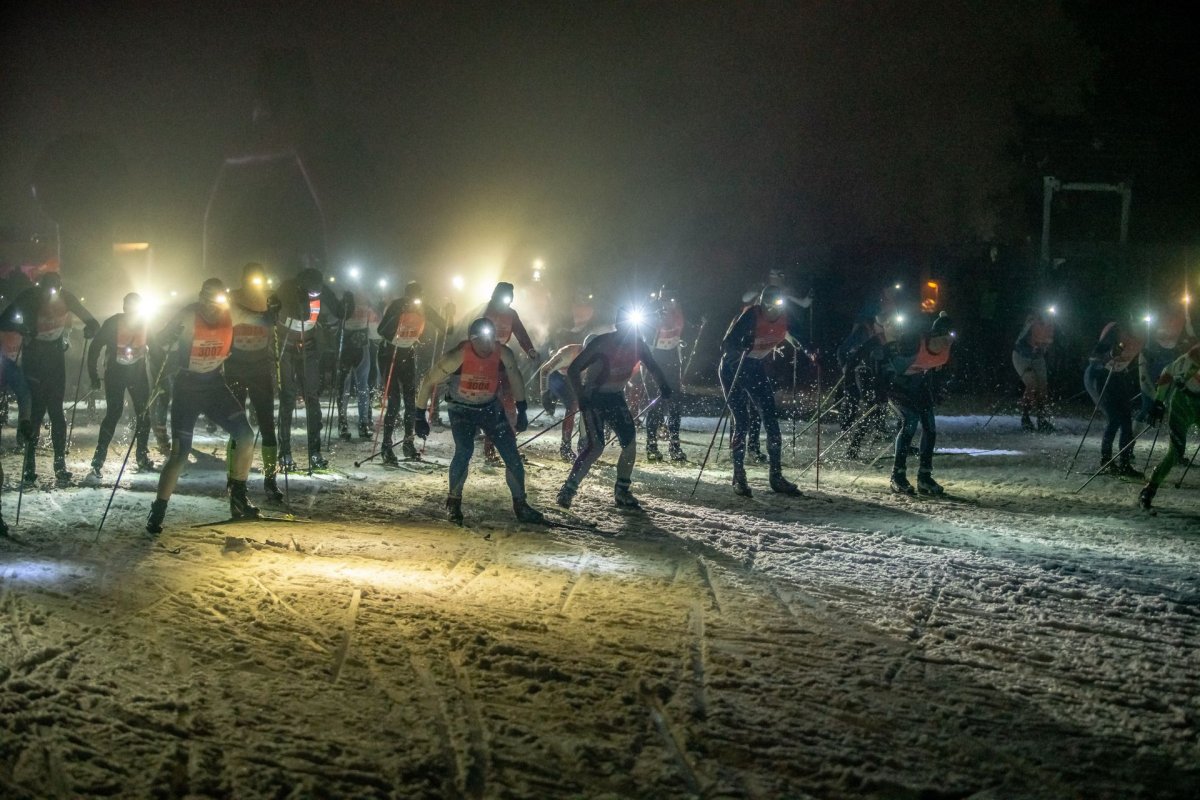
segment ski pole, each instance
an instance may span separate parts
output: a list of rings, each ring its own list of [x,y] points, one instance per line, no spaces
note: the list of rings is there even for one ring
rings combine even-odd
[[[1107,376],[1097,400],[1093,411],[1080,443],[1067,468],[1065,476],[1069,476],[1086,440],[1096,416],[1099,411],[1104,397],[1113,373],[1112,368],[1109,367]]]
[[[729,387],[724,396],[725,403],[699,471],[690,496],[694,496],[719,432],[723,437],[725,420],[730,411],[729,398],[737,389],[737,382],[748,351],[743,349]]]
[[[393,351],[390,361],[389,368],[380,399],[380,417],[379,424],[375,431],[371,454],[363,460],[354,462],[357,468],[372,460],[382,452],[378,445],[381,431],[384,426],[389,395],[391,391],[393,374],[399,349],[395,340],[398,336],[401,324],[401,315],[398,314],[393,339],[387,342]],[[436,386],[435,391],[431,394],[431,398],[436,395]]]
[[[559,420],[540,431],[523,442],[517,445],[518,450],[543,435],[563,424],[569,419],[579,413],[578,411],[573,411],[566,414],[563,419]]]
[[[335,361],[333,385],[331,387],[331,395],[329,403],[328,418],[325,431],[325,448],[330,447],[333,422],[334,405],[341,391],[344,378],[343,373],[343,367],[341,363],[344,339],[344,326],[345,320],[343,314],[343,318],[339,323],[338,347]]]
[[[1143,435],[1151,428],[1147,427],[1131,438],[1131,440],[1106,462],[1102,465],[1100,469],[1093,473],[1084,484],[1073,492],[1077,494],[1089,485],[1093,479],[1101,474],[1136,442]]]
[[[823,451],[818,451],[817,457],[804,468],[797,476],[801,476],[818,463],[819,460],[826,454],[844,437],[864,425],[871,417],[876,408],[883,408],[879,403],[867,411],[854,423],[845,430],[838,434]]]
[[[860,470],[854,479],[853,478],[849,485],[853,485],[855,483],[870,469],[878,462],[880,458],[888,452],[889,448],[885,445],[873,459],[862,468]]]
[[[151,393],[143,410],[142,414],[138,415],[138,422],[134,434],[131,438],[117,476],[115,480],[95,535],[93,542],[97,541],[104,525],[116,492],[127,466],[129,458],[137,438],[137,434],[141,429],[143,425],[149,425],[149,415],[154,402],[156,402],[161,392],[161,381],[168,359],[164,358]]]
[[[696,352],[701,336],[707,321],[706,317],[702,316],[692,348],[688,356],[686,364],[684,364],[681,374],[681,391],[683,382],[685,381]]]
[[[1153,455],[1161,430],[1161,426],[1156,427],[1156,432],[1143,469],[1143,473],[1149,472],[1149,465]]]
[[[82,354],[78,372],[75,396],[75,400],[73,405],[71,418],[66,441],[66,449],[69,450],[72,442],[73,431],[78,403],[80,399],[80,392],[84,365],[87,359],[86,352]]]
[[[1175,485],[1176,490],[1177,489],[1181,488],[1183,481],[1186,477],[1187,472],[1188,472],[1198,456],[1200,456],[1200,446],[1199,444],[1192,457],[1185,466],[1185,468],[1181,477]]]
[[[816,368],[817,396],[817,406],[815,419],[819,421],[821,417],[821,370],[819,361],[814,353],[813,362]],[[818,423],[816,427],[816,448],[818,452],[818,458],[815,476],[815,486],[819,491],[820,469],[821,435],[821,427]],[[793,461],[795,457],[795,428],[793,419]]]

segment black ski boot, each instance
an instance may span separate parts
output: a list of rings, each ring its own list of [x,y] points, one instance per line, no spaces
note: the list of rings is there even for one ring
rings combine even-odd
[[[381,447],[380,454],[381,464],[388,467],[395,467],[399,466],[399,460],[395,454],[391,443],[385,442]]]
[[[892,491],[897,494],[914,495],[915,490],[911,483],[907,479],[905,470],[895,471],[891,475],[890,486]]]
[[[688,460],[686,455],[680,446],[674,445],[669,448],[668,456],[671,462],[678,463],[686,463]]]
[[[372,433],[369,422],[359,422],[358,427],[358,437],[363,440],[372,438]]]
[[[278,458],[278,466],[279,470],[286,473],[290,473],[295,471],[297,467],[290,452],[284,451],[279,453]]]
[[[1047,435],[1056,433],[1056,427],[1048,420],[1042,417],[1039,417],[1036,424],[1036,430],[1038,433]]]
[[[146,531],[151,534],[157,534],[162,532],[163,528],[162,524],[164,520],[168,501],[156,499],[152,502],[146,525]]]
[[[746,448],[746,456],[752,461],[759,464],[767,463],[768,457],[756,446]]]
[[[309,468],[310,472],[329,470],[329,464],[328,460],[324,458],[319,451],[309,455]]]
[[[461,497],[447,496],[445,504],[448,519],[456,525],[462,525],[464,520],[461,504]]]
[[[263,486],[264,494],[268,502],[275,503],[280,503],[284,501],[284,496],[277,486],[277,477],[273,474],[263,477]]]
[[[339,434],[339,438],[344,441],[351,441],[352,437],[348,423],[344,416],[339,416],[338,424]]]
[[[918,472],[917,490],[919,494],[935,495],[935,496],[944,494],[944,487],[934,480],[930,472]]]
[[[406,460],[419,460],[420,456],[412,439],[405,438],[401,444],[402,452]]]
[[[1140,492],[1138,498],[1139,507],[1144,510],[1150,510],[1152,506],[1152,502],[1157,492],[1157,487],[1152,484],[1147,484]]]
[[[1021,419],[1021,427],[1024,432],[1033,433],[1036,429],[1034,424],[1028,413],[1023,413]]]
[[[770,488],[776,493],[783,494],[787,496],[801,496],[801,493],[796,484],[785,479],[780,470],[772,470],[769,477]]]
[[[1124,460],[1118,465],[1117,475],[1124,478],[1139,479],[1145,478],[1144,472],[1138,470],[1132,465],[1131,461]]]
[[[556,504],[563,508],[570,508],[578,488],[572,485],[568,479],[560,489],[556,497]]]
[[[746,474],[743,468],[735,468],[733,475],[732,482],[735,493],[740,496],[749,498],[753,496],[752,491],[748,484]]]
[[[260,516],[259,509],[250,503],[247,494],[247,483],[243,480],[230,480],[229,485],[229,500],[230,514],[233,519],[254,519]]]
[[[57,456],[54,460],[54,472],[56,480],[61,483],[66,483],[70,481],[72,477],[72,473],[66,469],[65,458]]]
[[[647,446],[646,455],[646,460],[649,462],[662,462],[664,459],[663,455],[659,450],[656,445]]]
[[[528,504],[525,498],[513,498],[512,504],[514,513],[517,519],[522,523],[537,524],[545,524],[545,519],[543,514],[532,507]]]
[[[139,471],[144,472],[153,472],[157,471],[156,465],[150,458],[148,450],[139,450],[136,455],[136,464]]]
[[[619,507],[634,510],[638,510],[642,508],[636,497],[632,495],[631,488],[631,482],[627,479],[618,479],[615,484],[614,489],[614,498],[615,504]]]
[[[572,450],[570,445],[566,443],[560,444],[559,453],[560,459],[568,463],[573,463],[576,458],[576,453]]]

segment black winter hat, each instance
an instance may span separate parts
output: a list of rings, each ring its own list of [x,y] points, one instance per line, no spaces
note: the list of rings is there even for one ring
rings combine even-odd
[[[945,311],[941,311],[934,320],[929,331],[931,336],[941,336],[952,335],[954,331],[954,327],[951,318],[947,315]]]

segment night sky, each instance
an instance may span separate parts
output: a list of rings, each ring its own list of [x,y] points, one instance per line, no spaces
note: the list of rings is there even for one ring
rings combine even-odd
[[[302,124],[334,230],[328,258],[335,263],[358,259],[422,277],[483,264],[512,266],[542,256],[550,269],[590,275],[628,271],[678,284],[694,279],[696,266],[741,283],[780,263],[805,272],[798,255],[808,247],[858,241],[916,242],[990,240],[1000,225],[993,198],[1011,188],[1017,103],[1039,112],[1074,113],[1097,61],[1055,3],[839,2],[835,3],[488,3],[200,3],[29,4],[4,12],[0,114],[0,219],[6,226],[46,226],[27,190],[47,145],[65,136],[88,134],[114,146],[127,168],[129,189],[120,194],[119,235],[151,238],[159,265],[191,271],[199,261],[204,204],[223,157],[253,151],[263,132],[252,130],[260,63],[267,48],[303,48],[316,93]],[[258,208],[264,219],[296,218],[284,209]],[[226,224],[244,213],[232,206]]]

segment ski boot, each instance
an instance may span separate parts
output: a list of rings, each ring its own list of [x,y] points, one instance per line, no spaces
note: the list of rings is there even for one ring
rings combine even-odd
[[[560,445],[559,452],[560,459],[568,463],[573,463],[577,457],[575,452],[571,448],[570,444],[564,443]]]
[[[157,468],[155,464],[150,458],[147,450],[139,450],[136,454],[136,464],[139,471],[144,472],[156,472]]]
[[[1152,506],[1152,502],[1158,489],[1152,484],[1148,484],[1139,492],[1138,501],[1139,507],[1144,510],[1150,510]]]
[[[398,467],[400,462],[395,454],[391,443],[385,442],[381,447],[380,456],[381,464],[388,467]]]
[[[163,455],[169,457],[171,450],[171,443],[165,426],[155,426],[154,431],[156,446]]]
[[[913,495],[916,493],[914,488],[907,478],[905,471],[901,470],[892,472],[890,483],[891,489],[894,493],[908,495]]]
[[[748,447],[746,451],[746,456],[755,463],[760,464],[767,463],[768,457],[763,453],[759,447],[756,446],[752,447]]]
[[[634,510],[640,510],[641,506],[636,497],[632,495],[630,486],[631,482],[627,479],[618,479],[614,486],[614,498],[615,504],[619,507]]]
[[[563,508],[570,508],[577,490],[577,486],[572,485],[569,478],[560,489],[556,497],[556,504]]]
[[[1036,429],[1034,424],[1028,413],[1023,413],[1021,419],[1021,426],[1023,431],[1029,433],[1033,433]]]
[[[749,498],[753,496],[752,491],[748,484],[746,474],[744,468],[735,468],[733,475],[732,482],[734,489],[736,495]]]
[[[253,519],[259,517],[259,509],[251,504],[247,496],[247,485],[245,480],[234,480],[229,481],[229,503],[231,519]]]
[[[297,467],[290,452],[283,451],[278,454],[278,467],[280,471],[287,473],[294,472]]]
[[[461,504],[461,497],[447,496],[445,504],[448,519],[456,525],[462,525],[464,520]]]
[[[412,439],[408,438],[401,441],[402,452],[406,460],[419,460],[420,456]]]
[[[98,486],[102,480],[101,466],[93,461],[88,471],[85,475],[82,481],[83,485],[88,486]]]
[[[358,427],[358,437],[363,440],[372,438],[372,432],[369,422],[359,422]]]
[[[544,524],[545,520],[544,515],[529,505],[525,498],[514,498],[512,502],[514,514],[519,521],[523,523],[536,524]]]
[[[338,434],[340,439],[347,442],[352,440],[350,429],[345,417],[340,417],[338,424]]]
[[[772,470],[769,477],[769,485],[773,492],[794,497],[802,495],[796,484],[795,484],[784,478],[780,470]]]
[[[284,496],[277,486],[277,479],[275,474],[270,474],[263,477],[263,490],[267,501],[273,503],[280,503],[284,501]]]
[[[1037,433],[1047,435],[1056,433],[1056,427],[1045,418],[1039,417],[1036,424],[1036,429]]]
[[[54,460],[54,472],[56,480],[60,483],[66,483],[70,481],[72,477],[72,473],[67,468],[65,462],[65,458],[57,456]]]
[[[676,445],[669,448],[668,456],[670,461],[676,463],[684,463],[688,462],[686,455],[680,446]]]
[[[1145,478],[1144,473],[1133,466],[1131,462],[1127,460],[1123,460],[1117,467],[1117,475],[1124,478],[1139,479]]]
[[[662,462],[664,459],[663,455],[659,450],[655,444],[646,448],[646,460],[649,462]]]
[[[156,499],[152,502],[146,525],[146,531],[151,534],[157,534],[162,532],[163,528],[162,524],[164,520],[167,506],[167,500]]]
[[[309,471],[314,472],[328,470],[329,468],[329,463],[327,459],[323,457],[320,452],[310,454],[309,459]]]
[[[944,494],[944,488],[932,478],[931,472],[918,472],[917,490],[919,494],[936,496]]]

